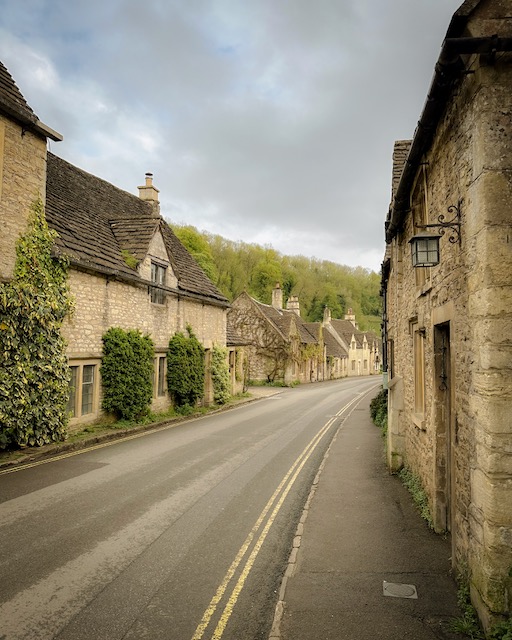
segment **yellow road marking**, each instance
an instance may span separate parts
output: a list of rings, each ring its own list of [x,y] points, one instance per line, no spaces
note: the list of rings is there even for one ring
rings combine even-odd
[[[314,451],[325,434],[336,420],[340,416],[367,392],[359,394],[338,411],[334,417],[329,419],[326,423],[309,442],[290,468],[265,506],[229,568],[204,614],[191,640],[201,640],[215,613],[218,605],[227,589],[228,585],[248,550],[257,532],[266,516],[287,482],[288,483],[264,527],[254,547],[230,596],[211,639],[220,640],[228,622],[241,591],[267,535],[285,500],[300,472]]]

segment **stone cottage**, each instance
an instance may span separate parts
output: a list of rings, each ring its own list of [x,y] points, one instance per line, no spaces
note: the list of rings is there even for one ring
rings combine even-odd
[[[281,381],[288,385],[294,382],[312,382],[323,378],[324,348],[318,337],[309,331],[305,323],[300,316],[299,302],[297,296],[291,296],[286,309],[283,308],[283,295],[281,287],[278,283],[272,293],[272,305],[263,304],[244,292],[234,300],[228,314],[228,326],[247,343],[248,375],[252,381]]]
[[[512,593],[512,333],[512,13],[509,1],[469,0],[463,3],[450,22],[421,117],[412,141],[398,141],[394,149],[392,200],[386,222],[387,249],[382,269],[382,289],[385,300],[384,331],[389,392],[388,462],[393,471],[405,465],[420,477],[429,499],[435,530],[451,532],[453,568],[469,572],[472,599],[486,628],[497,618],[511,613]]]
[[[0,66],[0,156],[2,171],[0,206],[2,232],[0,242],[0,276],[6,280],[12,275],[15,239],[25,231],[30,206],[39,193],[43,199],[48,223],[59,235],[54,250],[68,256],[70,263],[69,283],[76,304],[74,314],[64,323],[63,332],[68,344],[68,356],[72,377],[69,409],[72,415],[71,425],[95,419],[101,414],[101,383],[99,373],[102,351],[102,335],[112,326],[139,330],[150,335],[155,345],[153,410],[160,410],[169,406],[166,384],[166,350],[171,336],[190,325],[206,350],[206,371],[213,345],[226,347],[226,314],[229,303],[207,277],[176,237],[159,212],[158,191],[153,184],[151,174],[146,174],[145,184],[139,187],[139,197],[128,193],[72,165],[46,150],[46,138],[63,139],[58,134],[41,124],[25,101],[5,67]],[[213,396],[211,381],[207,375],[205,402],[210,402]]]

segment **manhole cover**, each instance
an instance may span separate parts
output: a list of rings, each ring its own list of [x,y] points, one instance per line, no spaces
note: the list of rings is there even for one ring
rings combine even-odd
[[[404,598],[417,599],[418,597],[416,588],[414,585],[399,583],[391,583],[383,580],[383,595],[391,597]]]

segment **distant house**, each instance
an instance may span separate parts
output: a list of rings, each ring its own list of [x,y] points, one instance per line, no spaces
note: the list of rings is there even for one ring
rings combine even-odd
[[[228,314],[228,324],[248,342],[250,379],[264,381],[283,380],[287,385],[296,380],[301,383],[334,379],[352,375],[370,375],[380,371],[380,341],[374,333],[359,331],[351,309],[344,320],[331,319],[330,311],[326,307],[323,322],[309,323],[301,318],[298,296],[291,296],[283,309],[283,291],[278,283],[272,293],[272,305],[264,304],[243,293],[234,300]]]
[[[247,342],[248,371],[250,379],[256,381],[281,381],[288,385],[295,381],[310,382],[323,378],[323,346],[315,335],[311,333],[300,316],[299,302],[296,297],[291,298],[287,309],[283,309],[283,299],[282,290],[278,283],[273,291],[272,305],[263,304],[244,292],[234,300],[228,314],[228,325]]]
[[[373,375],[380,372],[381,361],[380,348],[380,340],[372,331],[363,331],[359,330],[353,310],[349,308],[347,313],[344,319],[332,319],[328,309],[324,315],[324,325],[337,339],[347,351],[347,358],[348,362],[346,375],[351,376]]]
[[[139,197],[132,195],[72,165],[46,150],[46,138],[61,139],[59,135],[40,123],[17,88],[3,64],[0,68],[0,170],[1,175],[0,220],[2,227],[0,242],[0,276],[5,280],[12,276],[15,240],[25,231],[30,207],[39,193],[44,197],[46,216],[49,226],[59,233],[54,250],[69,257],[70,264],[69,283],[75,302],[75,313],[66,321],[63,332],[68,344],[68,356],[72,374],[71,394],[69,406],[73,424],[96,419],[101,413],[101,389],[100,370],[103,334],[112,326],[139,330],[150,335],[155,345],[153,410],[165,409],[170,403],[166,387],[166,350],[171,336],[190,325],[206,350],[206,370],[213,345],[226,346],[226,314],[229,303],[207,277],[180,242],[160,215],[157,190],[153,184],[151,174],[146,174],[145,184],[139,187]],[[205,402],[211,402],[213,397],[211,381],[207,375]]]
[[[413,140],[396,142],[393,160],[392,199],[386,223],[387,248],[382,270],[386,364],[389,381],[388,460],[392,471],[405,465],[420,477],[428,498],[435,530],[451,532],[453,567],[468,574],[472,599],[487,630],[493,621],[512,613],[512,345],[512,17],[510,2],[467,0],[453,16],[435,70],[430,90]]]

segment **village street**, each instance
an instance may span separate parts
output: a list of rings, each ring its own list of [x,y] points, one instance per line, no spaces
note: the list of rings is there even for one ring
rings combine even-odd
[[[127,440],[110,443],[25,468],[0,471],[0,544],[2,550],[0,576],[0,637],[5,640],[26,639],[109,640],[151,638],[191,639],[214,638],[268,638],[282,575],[291,550],[298,521],[324,453],[346,415],[363,394],[376,392],[380,378],[353,378],[280,390],[277,394],[240,407]]]

